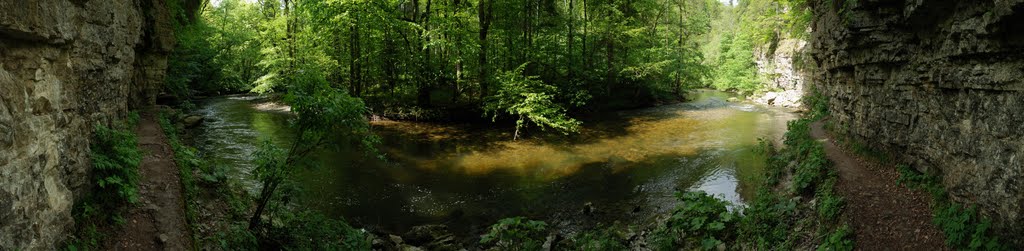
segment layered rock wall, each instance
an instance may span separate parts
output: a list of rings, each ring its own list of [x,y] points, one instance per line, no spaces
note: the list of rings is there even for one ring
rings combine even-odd
[[[817,68],[814,83],[829,99],[831,118],[839,131],[868,146],[882,151],[925,172],[940,175],[949,193],[959,202],[976,203],[985,214],[992,217],[998,228],[1020,247],[1022,240],[1019,236],[1024,233],[1024,4],[1022,0],[961,1],[957,0],[884,0],[832,1],[812,1],[815,16],[811,44]]]
[[[765,93],[752,99],[756,102],[764,104],[795,108],[801,107],[804,91],[806,70],[802,66],[801,61],[805,56],[806,41],[791,38],[781,40],[776,43],[763,46],[755,49],[755,62],[757,69],[757,74],[765,83]]]
[[[130,106],[151,103],[163,79],[166,66],[166,57],[174,42],[168,11],[162,0],[0,0],[0,250],[54,250],[68,235],[74,223],[70,212],[75,199],[82,195],[90,183],[87,179],[90,171],[89,142],[94,126],[125,117]]]

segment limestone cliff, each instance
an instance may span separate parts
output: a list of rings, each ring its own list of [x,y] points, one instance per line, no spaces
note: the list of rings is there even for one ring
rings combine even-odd
[[[998,227],[1019,246],[1023,240],[1018,238],[1024,231],[1024,5],[1022,0],[980,1],[939,0],[925,1],[920,0],[886,1],[879,0],[837,1],[819,0],[812,3],[815,15],[812,36],[813,58],[818,67],[814,78],[816,86],[828,96],[832,117],[839,131],[871,147],[885,151],[920,170],[941,176],[944,184],[956,201],[979,204],[984,214],[991,216]]]
[[[772,44],[761,46],[754,51],[757,74],[765,84],[765,93],[753,98],[753,101],[764,104],[795,108],[802,107],[801,99],[803,97],[805,84],[804,77],[806,70],[801,67],[800,59],[804,56],[806,41],[792,38],[787,38]]]
[[[37,249],[52,250],[67,237],[73,226],[71,211],[74,199],[85,191],[90,170],[89,141],[94,125],[125,117],[130,106],[152,102],[165,74],[166,55],[172,48],[174,41],[168,11],[163,0],[0,0],[0,250]]]

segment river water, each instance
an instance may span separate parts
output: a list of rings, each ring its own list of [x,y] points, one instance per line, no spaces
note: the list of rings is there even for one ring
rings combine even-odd
[[[644,224],[670,211],[677,203],[672,194],[680,190],[703,190],[739,205],[754,196],[758,178],[763,172],[764,159],[755,153],[759,137],[777,141],[785,131],[786,122],[795,118],[794,114],[784,110],[743,103],[726,102],[731,94],[713,91],[695,91],[691,97],[694,101],[645,109],[623,111],[587,120],[581,134],[567,137],[551,136],[512,141],[512,127],[493,125],[459,125],[413,122],[373,122],[373,131],[383,139],[379,151],[384,159],[368,155],[354,147],[343,145],[325,150],[317,155],[322,167],[299,173],[300,203],[329,215],[344,218],[356,226],[380,231],[401,233],[416,225],[445,223],[458,234],[478,234],[487,226],[504,217],[523,216],[546,220],[563,231],[608,224]],[[286,108],[249,95],[212,98],[200,103],[200,112],[207,120],[194,131],[197,146],[208,160],[228,168],[253,194],[259,186],[251,177],[251,155],[263,139],[284,145],[292,141],[292,132],[287,129],[289,114]],[[585,206],[594,208],[593,213],[583,213]]]

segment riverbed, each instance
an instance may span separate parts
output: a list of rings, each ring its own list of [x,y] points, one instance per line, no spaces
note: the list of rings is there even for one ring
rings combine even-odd
[[[695,91],[690,102],[613,113],[586,120],[581,134],[570,136],[549,135],[513,141],[511,125],[479,124],[452,124],[386,121],[372,122],[373,132],[381,138],[377,156],[346,143],[339,143],[318,153],[319,168],[300,172],[297,181],[300,192],[299,204],[313,208],[331,216],[344,218],[354,225],[376,231],[401,233],[416,225],[444,223],[458,234],[478,234],[487,226],[504,217],[523,216],[544,220],[564,231],[610,224],[643,225],[668,212],[677,204],[673,194],[682,190],[702,190],[739,205],[753,198],[758,180],[763,171],[764,159],[755,152],[760,138],[776,141],[782,137],[787,122],[797,116],[787,110],[740,102],[726,102],[732,94],[716,91]],[[207,160],[226,167],[250,192],[255,193],[259,185],[251,176],[253,154],[263,139],[282,145],[290,144],[293,134],[287,127],[290,115],[285,107],[255,96],[227,96],[199,101],[199,112],[207,121],[194,130],[196,145]],[[533,128],[532,135],[544,135]]]

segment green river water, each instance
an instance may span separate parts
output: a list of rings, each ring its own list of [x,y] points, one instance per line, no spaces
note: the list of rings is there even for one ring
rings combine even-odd
[[[373,122],[373,131],[383,139],[379,151],[386,157],[382,160],[365,154],[354,147],[342,146],[325,150],[318,155],[323,167],[299,173],[298,178],[302,194],[300,204],[346,220],[356,226],[379,231],[401,233],[416,225],[443,223],[458,233],[476,234],[502,217],[523,216],[545,220],[558,228],[570,230],[604,224],[644,224],[670,211],[676,204],[673,194],[679,190],[703,190],[738,204],[752,197],[765,160],[755,153],[759,137],[777,141],[785,131],[786,122],[795,118],[794,114],[784,110],[743,103],[726,102],[731,94],[713,91],[695,91],[691,102],[618,112],[587,120],[581,134],[568,137],[554,136],[512,141],[511,128],[492,124],[460,125],[413,122]],[[279,144],[287,144],[292,138],[286,124],[290,116],[286,108],[252,96],[228,96],[200,101],[200,112],[207,120],[193,132],[195,143],[207,159],[226,167],[254,194],[259,186],[250,176],[252,154],[261,139],[269,139]],[[592,215],[582,212],[587,203],[595,209]]]

